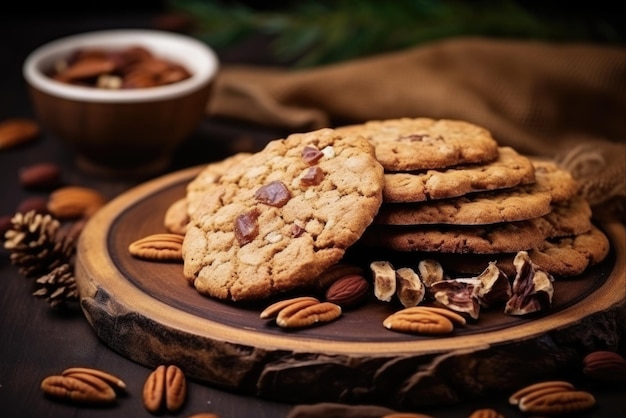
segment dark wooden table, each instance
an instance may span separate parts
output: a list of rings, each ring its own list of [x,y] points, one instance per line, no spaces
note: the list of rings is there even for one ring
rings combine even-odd
[[[0,416],[7,417],[134,417],[150,416],[141,403],[141,390],[150,370],[119,355],[99,340],[78,307],[62,310],[50,308],[44,301],[31,296],[32,283],[18,274],[17,269],[10,264],[7,250],[0,249]],[[16,117],[35,118],[21,73],[21,66],[28,53],[37,46],[56,38],[85,31],[112,28],[147,28],[153,25],[152,14],[119,14],[110,13],[98,16],[81,16],[46,18],[24,18],[0,17],[0,120]],[[112,198],[138,184],[141,180],[136,179],[114,180],[92,177],[76,170],[71,152],[45,131],[36,142],[12,149],[0,151],[0,215],[12,214],[20,202],[29,197],[43,194],[23,189],[18,182],[18,173],[21,167],[40,162],[53,162],[62,166],[64,183],[98,188],[107,198]],[[259,127],[243,125],[234,121],[214,120],[207,118],[176,153],[169,172],[219,159],[237,150],[254,150],[283,133]],[[79,407],[53,401],[45,397],[39,387],[41,379],[71,366],[86,366],[106,370],[121,377],[128,385],[129,393],[115,405],[107,408]],[[234,394],[190,381],[188,401],[177,416],[188,416],[200,412],[213,412],[224,418],[253,417],[285,418],[293,406]],[[466,417],[476,408],[495,407],[508,417],[523,416],[506,404],[504,399],[484,399],[451,408],[424,411],[436,417]],[[626,388],[622,385],[614,390],[602,390],[597,393],[598,407],[583,417],[612,417],[625,410]],[[222,56],[223,60],[245,60],[246,56],[242,51],[233,51],[231,55]]]

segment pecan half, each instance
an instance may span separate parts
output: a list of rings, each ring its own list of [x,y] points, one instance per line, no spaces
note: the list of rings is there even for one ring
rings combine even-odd
[[[277,325],[284,328],[296,328],[307,327],[319,323],[323,323],[330,322],[340,317],[342,313],[342,309],[339,305],[329,302],[321,302],[316,304],[310,305],[299,309],[295,309],[296,305],[292,305],[280,311],[276,318]]]
[[[43,162],[26,166],[20,169],[19,174],[19,179],[20,185],[26,189],[51,190],[59,186],[61,182],[61,168],[56,164]]]
[[[383,322],[383,326],[387,329],[400,332],[420,334],[446,334],[452,332],[454,328],[452,321],[443,315],[434,312],[418,309],[421,307],[414,307],[410,308],[406,308],[388,316]]]
[[[39,125],[34,121],[29,119],[15,118],[0,121],[0,150],[7,149],[30,141],[36,138],[40,132]]]
[[[105,404],[114,402],[116,398],[116,394],[112,387],[102,380],[96,377],[89,375],[83,376],[83,378],[79,378],[71,376],[53,375],[45,378],[41,383],[41,388],[45,394],[54,398],[72,401],[77,403],[96,404]]]
[[[126,384],[123,380],[116,376],[102,370],[84,367],[72,367],[64,370],[61,374],[64,376],[71,376],[80,378],[80,376],[88,375],[93,376],[100,379],[105,382],[115,390],[125,392],[127,387]]]
[[[596,402],[594,396],[590,393],[583,391],[562,391],[547,394],[537,397],[527,398],[522,398],[518,406],[521,411],[526,413],[541,414],[569,414],[584,411],[593,407]]]
[[[78,186],[67,186],[55,190],[50,194],[47,206],[49,212],[59,219],[67,219],[85,217],[90,217],[107,202],[102,194],[96,190],[91,188]]]
[[[171,412],[177,412],[182,406],[186,398],[186,394],[187,390],[185,377],[181,369],[173,365],[166,366],[161,364],[149,375],[145,382],[143,390],[143,402],[146,409],[152,413],[158,413],[164,408]]]
[[[561,391],[571,391],[575,389],[573,384],[569,382],[565,381],[545,381],[532,384],[524,387],[520,389],[511,395],[508,400],[510,405],[518,405],[522,398],[531,394],[538,391],[542,391],[546,389],[552,390],[556,392]]]
[[[584,375],[594,380],[611,382],[626,381],[626,359],[616,352],[600,350],[591,353],[585,356],[583,360],[583,371]]]
[[[184,236],[178,234],[168,233],[160,233],[147,236],[132,242],[128,248],[129,253],[135,257],[148,260],[161,261],[182,261],[182,247]]]
[[[328,288],[325,295],[326,301],[334,303],[339,305],[343,308],[348,308],[353,307],[364,301],[368,294],[369,290],[369,283],[362,275],[355,274],[351,275],[348,275],[338,279]]]
[[[282,310],[288,307],[293,305],[297,306],[296,310],[307,306],[320,303],[318,299],[311,296],[303,296],[279,301],[272,304],[265,308],[260,314],[260,319],[275,319]]]

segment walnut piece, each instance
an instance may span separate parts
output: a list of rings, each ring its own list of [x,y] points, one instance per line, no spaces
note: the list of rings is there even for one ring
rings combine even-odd
[[[552,283],[554,279],[551,275],[532,262],[527,252],[519,251],[514,260],[514,265],[516,269],[516,276],[512,285],[512,295],[507,302],[504,310],[505,314],[514,315],[526,315],[548,309],[551,306],[554,289]]]

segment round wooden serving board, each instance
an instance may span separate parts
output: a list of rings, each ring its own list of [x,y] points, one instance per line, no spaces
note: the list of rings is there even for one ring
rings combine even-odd
[[[85,227],[79,243],[75,273],[83,312],[101,340],[123,355],[150,368],[163,364],[178,364],[189,377],[239,393],[294,403],[325,401],[377,403],[400,408],[451,403],[481,396],[491,392],[508,391],[541,378],[554,377],[579,364],[583,356],[591,351],[616,347],[622,337],[626,287],[624,260],[624,227],[620,224],[601,225],[612,243],[612,251],[605,261],[576,278],[556,280],[553,307],[543,315],[530,318],[506,316],[501,308],[481,311],[479,320],[444,337],[427,337],[392,332],[382,326],[383,319],[400,306],[375,300],[345,313],[333,323],[288,332],[258,317],[265,305],[241,305],[223,302],[200,295],[182,276],[182,264],[139,260],[129,255],[127,248],[132,241],[154,233],[164,232],[163,216],[170,204],[185,195],[185,187],[201,168],[190,168],[147,182],[121,195],[98,212]]]

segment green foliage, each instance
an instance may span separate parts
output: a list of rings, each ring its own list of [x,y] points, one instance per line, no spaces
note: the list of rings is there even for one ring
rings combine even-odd
[[[467,35],[525,39],[585,39],[590,36],[588,25],[581,21],[559,21],[532,14],[512,0],[477,1],[413,0],[356,0],[298,1],[274,10],[269,9],[255,10],[243,4],[213,0],[173,0],[168,3],[171,10],[186,13],[194,19],[196,26],[193,35],[219,50],[233,45],[254,33],[269,35],[272,40],[270,53],[277,62],[290,63],[298,67],[314,66],[382,52],[396,50],[447,37]],[[615,37],[610,28],[599,21],[598,25],[608,38]]]

